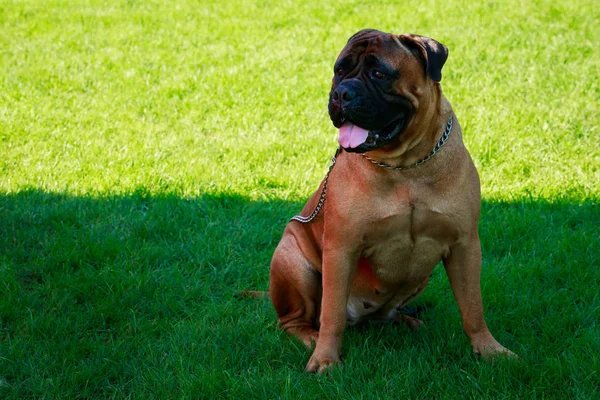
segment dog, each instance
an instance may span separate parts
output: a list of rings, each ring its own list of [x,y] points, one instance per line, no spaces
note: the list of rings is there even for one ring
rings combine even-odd
[[[322,372],[339,362],[343,333],[346,326],[368,320],[403,321],[416,330],[423,322],[400,311],[424,290],[435,266],[442,261],[462,317],[463,328],[470,340],[474,352],[488,358],[500,354],[513,355],[493,338],[484,319],[480,286],[481,252],[478,228],[480,209],[480,183],[476,168],[462,140],[462,131],[451,106],[444,96],[441,88],[442,68],[448,57],[448,49],[434,39],[412,34],[397,35],[367,28],[351,36],[335,63],[328,108],[333,125],[339,129],[339,148],[327,176],[306,204],[300,216],[293,218],[286,227],[271,261],[269,295],[276,310],[281,328],[314,350],[306,367],[309,372]]]

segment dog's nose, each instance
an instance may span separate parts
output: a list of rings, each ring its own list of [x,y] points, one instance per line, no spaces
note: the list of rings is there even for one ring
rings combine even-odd
[[[347,104],[353,100],[356,96],[356,92],[351,88],[346,86],[340,85],[334,91],[332,96],[334,101],[342,105],[342,106]]]

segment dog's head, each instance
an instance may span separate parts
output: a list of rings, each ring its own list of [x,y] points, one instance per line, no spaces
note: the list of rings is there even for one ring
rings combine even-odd
[[[430,101],[431,92],[441,79],[441,70],[448,56],[447,48],[431,38],[410,34],[396,35],[370,29],[360,31],[351,37],[338,57],[334,67],[334,75],[329,100],[329,114],[334,126],[340,129],[339,142],[346,151],[362,153],[373,150],[392,143],[403,135],[419,112],[420,104]]]

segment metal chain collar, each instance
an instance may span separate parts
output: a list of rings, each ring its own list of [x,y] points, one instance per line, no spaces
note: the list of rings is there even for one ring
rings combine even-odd
[[[391,170],[405,170],[414,168],[420,166],[434,156],[446,142],[452,129],[453,121],[452,114],[449,119],[445,129],[441,137],[434,147],[432,151],[424,158],[417,162],[409,166],[397,166],[395,167],[382,162],[380,162],[371,158],[365,154],[360,154],[372,163],[381,167]]]
[[[332,158],[332,161],[328,171],[325,177],[322,191],[318,202],[314,210],[310,216],[306,217],[299,215],[292,217],[289,221],[296,221],[301,223],[306,224],[312,221],[318,214],[322,208],[325,202],[327,187],[328,179],[331,172],[336,162],[336,158],[342,150],[341,146],[338,146],[336,152]]]
[[[451,115],[445,129],[440,139],[436,144],[431,152],[423,159],[409,166],[399,166],[395,167],[375,160],[364,154],[360,154],[372,163],[381,167],[391,170],[404,170],[414,168],[423,164],[435,155],[446,142],[452,129],[453,119]],[[337,160],[336,158],[342,150],[341,146],[339,146],[336,151],[335,155],[332,157],[332,161],[324,180],[323,187],[319,200],[314,210],[310,216],[306,217],[299,215],[292,217],[289,221],[296,221],[303,224],[307,224],[314,220],[321,210],[324,205],[326,197],[328,180],[330,174]]]

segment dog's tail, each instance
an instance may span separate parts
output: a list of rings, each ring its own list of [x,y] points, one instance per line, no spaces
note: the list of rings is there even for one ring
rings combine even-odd
[[[270,293],[267,291],[259,291],[250,290],[246,291],[243,291],[235,295],[236,298],[250,298],[259,299],[270,298]]]

